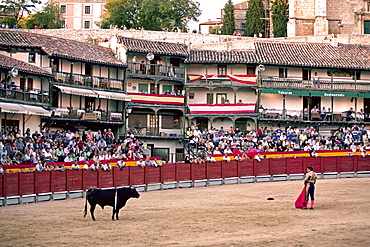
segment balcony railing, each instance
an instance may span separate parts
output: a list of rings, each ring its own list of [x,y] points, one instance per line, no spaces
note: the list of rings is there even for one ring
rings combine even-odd
[[[94,88],[108,89],[115,90],[123,90],[123,80],[114,79],[110,78],[103,77],[93,76],[78,74],[74,74],[63,72],[54,72],[55,78],[55,80],[59,83],[61,83],[71,85],[84,86]]]
[[[1,88],[0,91],[0,97],[5,98],[12,100],[16,100],[32,102],[36,102],[45,104],[49,104],[50,100],[49,92],[47,91],[42,91],[38,89],[28,89],[24,92],[23,90],[18,88],[14,89],[7,89]]]
[[[261,109],[259,113],[259,120],[276,121],[318,121],[337,122],[335,123],[342,122],[370,122],[370,113],[360,113],[349,115],[348,112],[327,112],[326,114],[314,113],[307,112],[299,110],[292,110],[270,109]]]
[[[284,78],[266,77],[261,78],[260,86],[264,87],[275,88],[302,88],[306,89],[308,88],[313,89],[326,90],[353,90],[366,91],[370,91],[370,81],[358,80],[357,81],[353,80],[321,79],[317,81],[309,80],[304,80],[297,78]]]
[[[128,131],[129,131],[135,135],[140,136],[150,136],[155,137],[172,138],[176,138],[183,137],[183,132],[184,134],[183,128],[178,127],[174,127],[169,129],[150,127],[138,125],[131,125],[129,126],[128,127]]]
[[[89,111],[87,112],[83,109],[76,109],[76,110],[68,108],[55,108],[54,110],[53,108],[53,113],[52,117],[67,120],[75,120],[96,121],[117,122],[123,123],[123,117],[122,113],[107,111],[109,112],[101,111]]]
[[[127,74],[142,75],[147,75],[163,77],[176,78],[181,78],[181,79],[185,78],[185,68],[183,67],[170,66],[151,64],[135,63],[129,62],[128,65]]]

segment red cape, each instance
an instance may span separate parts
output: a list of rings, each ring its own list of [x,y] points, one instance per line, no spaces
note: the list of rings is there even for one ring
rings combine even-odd
[[[295,207],[298,208],[305,208],[307,207],[306,194],[306,186],[304,186],[301,193],[300,194],[295,202]]]

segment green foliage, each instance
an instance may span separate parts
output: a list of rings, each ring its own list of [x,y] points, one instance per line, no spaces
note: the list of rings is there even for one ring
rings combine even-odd
[[[108,0],[105,6],[106,12],[102,17],[102,21],[101,28],[108,28],[112,25],[117,25],[118,27],[125,26],[129,29],[132,28],[134,29],[143,28],[147,30],[172,30],[179,27],[182,30],[186,30],[187,23],[191,20],[197,21],[197,17],[202,13],[199,9],[199,3],[192,0],[188,1],[189,0]]]
[[[223,26],[222,27],[222,34],[225,35],[231,35],[234,33],[235,29],[235,25],[234,6],[232,0],[228,0],[224,7],[224,13],[222,21]]]
[[[253,37],[255,33],[257,36],[260,32],[263,36],[265,32],[265,19],[262,19],[266,17],[265,16],[264,6],[262,0],[250,0],[248,4],[248,7],[246,15],[246,25],[245,30],[244,32],[245,36]]]
[[[7,14],[11,14],[14,19],[16,25],[17,23],[17,26],[22,18],[23,20],[25,12],[26,13],[31,14],[32,10],[36,9],[36,4],[41,4],[41,0],[1,0],[0,4],[0,8],[1,8],[3,13]]]
[[[11,29],[16,23],[14,17],[4,17],[4,19],[0,21],[0,24],[8,24]]]
[[[288,17],[288,10],[289,6],[288,4],[288,0],[275,0],[272,2],[271,11],[272,15],[273,31],[274,37],[286,37],[287,35],[287,23],[289,18]]]
[[[35,28],[34,27],[34,26],[38,26],[42,28],[47,28],[54,29],[61,28],[63,18],[61,9],[58,3],[48,2],[45,6],[43,10],[32,15],[25,21],[25,27],[29,29]]]

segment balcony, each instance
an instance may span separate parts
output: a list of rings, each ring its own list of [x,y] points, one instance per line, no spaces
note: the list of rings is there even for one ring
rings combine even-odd
[[[123,86],[124,80],[121,80],[103,77],[93,76],[78,74],[74,74],[63,72],[54,72],[55,80],[57,82],[63,84],[80,86],[84,86],[86,87],[103,89],[118,90],[122,91],[123,90]]]
[[[214,87],[221,86],[219,87],[230,86],[242,87],[249,86],[256,86],[257,76],[253,75],[201,75],[189,74],[188,76],[189,80],[186,83],[187,87],[199,87],[203,86],[207,87],[211,86]]]
[[[254,103],[240,103],[238,104],[190,104],[188,105],[189,109],[189,114],[192,115],[213,116],[235,115],[249,115],[255,113],[255,108],[256,104]]]
[[[259,113],[259,119],[264,121],[277,122],[285,121],[292,122],[300,122],[304,123],[315,122],[322,122],[330,124],[331,123],[339,124],[348,123],[354,123],[352,124],[359,123],[370,122],[370,113],[365,113],[363,114],[359,112],[350,117],[347,112],[329,112],[325,114],[321,115],[320,113],[313,114],[308,112],[306,112],[299,110],[292,110],[270,109],[261,109]]]
[[[170,66],[151,64],[135,63],[129,62],[128,65],[127,74],[129,77],[136,78],[147,78],[148,76],[153,77],[158,77],[162,79],[169,80],[184,80],[185,76],[185,68],[183,67]]]
[[[168,107],[175,106],[179,107],[184,105],[184,96],[179,96],[154,94],[138,93],[127,93],[127,94],[131,99],[131,103],[155,105],[160,105]]]
[[[48,91],[42,91],[39,89],[26,89],[26,91],[22,91],[24,90],[18,88],[12,89],[13,90],[1,88],[0,91],[0,97],[3,98],[9,99],[11,101],[17,100],[20,101],[25,101],[35,103],[49,104],[50,100],[49,93]]]
[[[271,88],[287,88],[291,89],[295,88],[297,89],[324,90],[332,91],[333,90],[338,90],[361,91],[370,91],[370,81],[360,80],[354,81],[356,80],[341,80],[333,79],[335,80],[327,79],[321,79],[317,82],[312,80],[302,80],[302,78],[287,78],[267,77],[263,77],[261,80],[260,87]]]
[[[109,111],[108,112],[102,111],[91,111],[87,112],[83,109],[76,109],[76,110],[68,108],[54,108],[53,111],[52,118],[56,119],[67,120],[89,121],[98,121],[105,122],[118,123],[122,124],[123,122],[123,117],[122,113]]]
[[[174,127],[170,129],[151,127],[139,125],[129,125],[128,130],[136,136],[143,137],[153,137],[159,139],[174,139],[183,138],[183,134],[184,132],[183,128],[178,127]]]

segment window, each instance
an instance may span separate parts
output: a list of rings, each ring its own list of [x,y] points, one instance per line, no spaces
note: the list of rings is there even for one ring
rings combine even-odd
[[[33,82],[33,78],[28,78],[27,81],[27,86],[28,90],[32,90],[34,87]]]
[[[84,21],[84,28],[86,29],[90,29],[90,21]]]
[[[148,93],[148,84],[145,84],[139,83],[138,88],[139,91],[137,92],[142,93]]]
[[[279,78],[287,78],[287,68],[279,68]]]
[[[189,99],[194,99],[195,98],[195,94],[193,93],[189,93]]]
[[[370,21],[364,21],[364,34],[370,34]]]
[[[35,63],[36,58],[36,54],[34,53],[29,53],[28,62],[31,63]]]
[[[61,11],[62,13],[66,13],[66,5],[61,5]]]
[[[216,96],[216,104],[225,104],[227,99],[227,94],[225,93],[217,93]]]
[[[66,23],[65,20],[62,20],[62,22],[61,27],[64,28],[66,27]]]
[[[168,128],[170,129],[175,128],[180,128],[180,117],[178,116],[174,116],[162,115],[162,128]]]
[[[247,75],[255,75],[256,71],[256,66],[253,66],[247,65]]]
[[[91,6],[85,6],[85,14],[91,14]]]
[[[168,90],[171,94],[172,92],[172,85],[163,85],[163,93],[166,93],[167,91]]]
[[[213,93],[207,93],[207,104],[213,104]]]
[[[218,65],[217,67],[217,71],[218,75],[226,75],[227,73],[227,65],[225,65],[221,64],[223,65]]]
[[[5,129],[7,129],[9,127],[13,129],[15,129],[13,128],[19,129],[19,120],[2,119],[1,122],[2,125],[1,130],[2,128],[2,133],[5,133]]]

